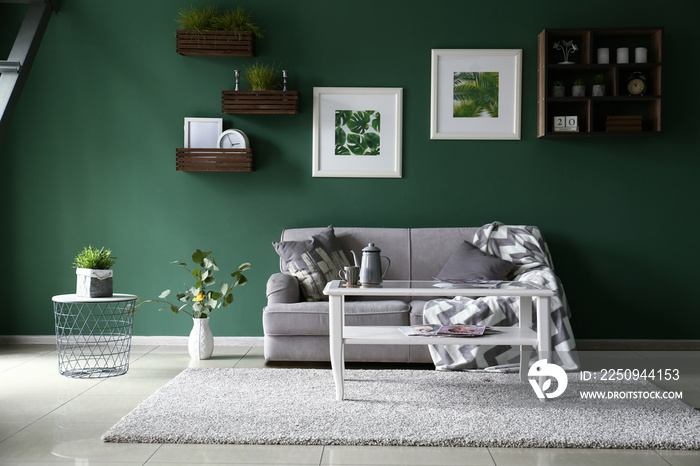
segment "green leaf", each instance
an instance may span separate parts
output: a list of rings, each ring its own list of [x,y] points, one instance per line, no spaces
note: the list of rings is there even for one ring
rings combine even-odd
[[[363,137],[357,134],[352,134],[348,136],[348,147],[353,154],[358,155],[363,155],[367,149],[367,145]]]
[[[375,131],[380,132],[380,113],[376,113],[373,118],[371,124]]]
[[[360,111],[358,112],[353,112],[352,116],[349,121],[347,125],[350,130],[354,133],[362,134],[369,128],[369,124],[372,111]]]
[[[338,146],[343,146],[346,142],[346,132],[342,129],[343,128],[338,126],[335,130],[335,145]]]
[[[366,133],[364,139],[369,149],[378,149],[380,144],[380,135],[376,133]]]
[[[203,261],[204,267],[208,269],[212,268],[214,264],[213,264],[212,260],[208,257],[204,257]]]
[[[203,259],[206,254],[204,253],[199,249],[197,249],[192,255],[192,261],[197,264],[199,264],[202,266]]]
[[[179,309],[176,306],[172,305],[171,304],[170,308],[172,312],[176,315],[179,313]]]
[[[204,279],[204,285],[207,286],[211,286],[215,284],[216,282],[215,277],[213,276],[209,276]]]
[[[336,145],[335,151],[335,155],[351,155],[351,153],[349,149],[345,146],[340,146]]]
[[[335,119],[335,123],[336,127],[344,126],[350,118],[352,114],[352,111],[346,110],[337,110],[336,112]]]
[[[194,268],[191,273],[192,276],[196,278],[201,277],[202,271],[198,268]]]
[[[247,262],[242,264],[239,267],[239,271],[244,271],[252,268],[251,264]]]
[[[226,298],[225,296],[224,301],[226,305],[231,304],[234,300],[234,295],[232,294],[228,294],[230,295],[226,295]]]
[[[164,299],[171,294],[171,290],[168,289],[168,290],[163,291],[159,296],[160,299]]]

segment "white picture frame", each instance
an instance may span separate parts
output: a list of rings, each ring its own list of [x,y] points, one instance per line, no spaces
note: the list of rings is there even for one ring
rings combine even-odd
[[[312,177],[319,177],[402,178],[402,122],[403,88],[362,88],[316,87],[313,90],[313,136]]]
[[[184,117],[184,148],[218,148],[219,135],[221,135],[223,126],[223,118],[210,118]]]
[[[484,140],[490,139],[521,140],[522,49],[431,49],[431,96],[430,139],[443,139]],[[470,94],[464,90],[467,86],[472,86],[482,93],[484,103],[480,100],[470,98]],[[497,99],[494,106],[494,80],[496,85]]]

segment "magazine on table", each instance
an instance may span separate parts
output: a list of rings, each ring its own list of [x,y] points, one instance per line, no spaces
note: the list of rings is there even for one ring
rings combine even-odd
[[[466,325],[464,324],[458,325],[423,324],[425,325],[409,326],[399,327],[399,330],[407,336],[433,336],[456,337],[475,337],[501,333],[501,331],[488,326]]]

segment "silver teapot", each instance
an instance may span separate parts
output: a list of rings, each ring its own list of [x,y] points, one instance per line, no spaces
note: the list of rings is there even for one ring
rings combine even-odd
[[[361,285],[377,285],[381,284],[383,278],[386,274],[390,266],[390,260],[388,257],[380,255],[381,249],[376,247],[374,243],[369,243],[368,246],[362,249],[362,259],[360,264],[355,251],[351,251],[356,265],[360,267],[359,281]],[[381,258],[386,259],[387,263],[386,269],[382,273],[381,264]]]

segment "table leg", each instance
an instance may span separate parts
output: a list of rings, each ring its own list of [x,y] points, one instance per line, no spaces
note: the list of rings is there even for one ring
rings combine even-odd
[[[330,359],[334,381],[336,389],[336,399],[342,402],[344,395],[344,355],[343,332],[342,330],[344,322],[344,296],[329,296],[329,329],[330,351]]]
[[[528,330],[531,326],[532,320],[532,297],[526,296],[520,296],[520,303],[519,326]],[[520,345],[520,379],[524,382],[528,380],[527,378],[529,367],[530,356],[532,347],[528,345]]]
[[[548,363],[551,358],[550,312],[549,305],[550,301],[550,297],[538,297],[537,318],[537,327],[538,349],[538,353],[539,359],[545,359]]]
[[[538,297],[537,316],[538,359],[540,360],[544,359],[547,363],[551,361],[551,346],[550,323],[550,297]],[[539,384],[541,389],[546,378],[547,377],[540,377]],[[542,397],[541,401],[545,401],[547,399]]]

